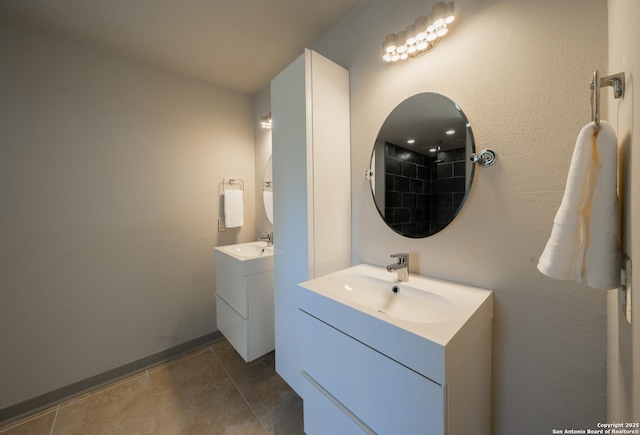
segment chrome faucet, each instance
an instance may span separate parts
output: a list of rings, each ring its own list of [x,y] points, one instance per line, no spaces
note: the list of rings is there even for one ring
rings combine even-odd
[[[387,270],[390,272],[397,271],[397,280],[400,282],[407,282],[409,279],[409,253],[397,253],[395,254],[391,254],[391,258],[396,258],[398,259],[397,263],[394,263],[387,266]]]
[[[263,233],[256,239],[259,241],[267,241],[267,247],[272,247],[274,243],[274,234],[273,232],[269,232],[267,233]]]

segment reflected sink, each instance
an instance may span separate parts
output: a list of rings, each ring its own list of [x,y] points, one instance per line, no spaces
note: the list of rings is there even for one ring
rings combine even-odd
[[[333,286],[343,291],[342,296],[350,301],[389,316],[406,321],[427,323],[440,322],[451,318],[455,312],[455,305],[449,300],[444,297],[428,291],[415,288],[411,286],[411,280],[407,283],[397,283],[390,279],[382,279],[367,275],[342,274],[327,276],[326,285]]]
[[[224,252],[241,259],[248,259],[268,255],[273,255],[273,247],[268,247],[267,242],[261,241],[247,243],[223,246],[219,248],[224,251]]]
[[[257,273],[273,269],[274,252],[273,247],[267,247],[267,241],[257,241],[246,243],[216,247],[214,250],[214,257],[218,265],[222,268],[228,269],[232,272],[241,276]]]

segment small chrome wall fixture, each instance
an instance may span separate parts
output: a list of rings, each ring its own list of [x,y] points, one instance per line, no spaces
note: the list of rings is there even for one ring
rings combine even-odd
[[[383,43],[383,59],[388,62],[394,62],[401,60],[418,57],[432,50],[439,43],[440,39],[448,33],[449,26],[455,19],[454,6],[454,2],[437,2],[426,16],[422,16],[416,19],[414,23],[408,26],[405,30],[395,34],[389,34]]]
[[[495,162],[497,158],[497,154],[492,150],[488,149],[484,149],[478,153],[472,153],[470,159],[472,163],[478,163],[485,167],[492,166]]]
[[[269,115],[261,116],[261,127],[265,129],[271,129],[272,127],[272,118],[271,113],[267,114]]]

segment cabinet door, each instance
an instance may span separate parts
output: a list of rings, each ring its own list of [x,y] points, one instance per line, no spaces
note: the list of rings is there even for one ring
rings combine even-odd
[[[445,420],[445,391],[443,387],[321,321],[301,311],[302,328],[305,343],[303,368],[305,372],[346,408],[378,434],[444,434]],[[305,406],[305,418],[314,418],[314,415],[309,415]],[[312,414],[320,411],[308,410]]]
[[[271,110],[274,123],[272,133],[273,182],[274,228],[277,240],[274,260],[275,276],[275,291],[276,371],[302,396],[302,341],[298,319],[297,283],[351,266],[350,170],[349,97],[349,80],[348,71],[317,53],[306,49],[304,54],[294,61],[271,82]]]

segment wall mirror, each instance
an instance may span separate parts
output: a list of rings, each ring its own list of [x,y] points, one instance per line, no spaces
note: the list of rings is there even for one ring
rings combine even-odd
[[[389,114],[379,132],[374,145],[367,177],[370,181],[373,198],[380,215],[390,228],[405,237],[418,238],[430,236],[444,229],[459,213],[469,193],[475,167],[471,160],[475,153],[475,145],[470,125],[464,113],[456,103],[445,96],[435,93],[421,93],[404,100]]]
[[[270,223],[273,224],[273,189],[272,166],[272,157],[270,156],[265,166],[263,181],[263,201],[265,212]]]

